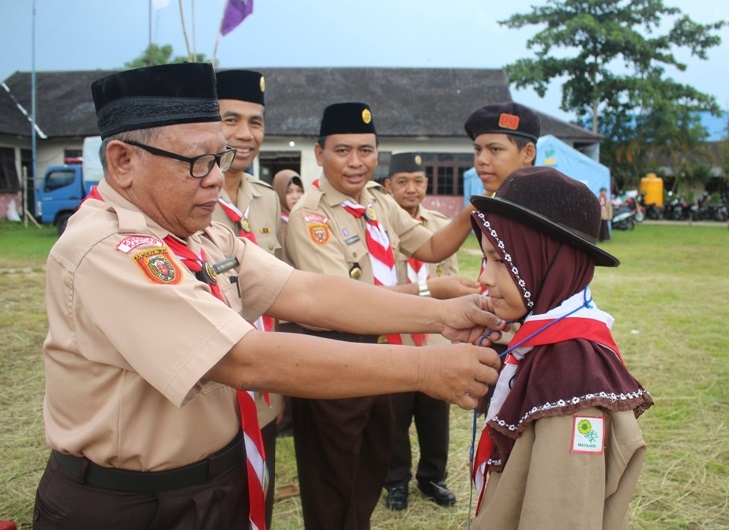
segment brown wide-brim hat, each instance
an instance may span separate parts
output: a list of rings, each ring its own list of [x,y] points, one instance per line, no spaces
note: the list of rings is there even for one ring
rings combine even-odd
[[[496,214],[534,228],[557,240],[582,250],[591,256],[597,266],[615,267],[619,265],[619,260],[596,245],[600,227],[600,207],[599,200],[585,184],[571,178],[552,168],[532,166],[514,171],[503,182],[493,197],[479,196],[471,196],[471,203],[479,212]],[[474,230],[481,232],[482,228],[474,212],[471,219]]]

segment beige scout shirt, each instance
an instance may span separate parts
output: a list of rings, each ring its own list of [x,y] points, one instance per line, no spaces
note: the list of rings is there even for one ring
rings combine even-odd
[[[472,528],[479,530],[567,530],[576,529],[609,530],[628,530],[628,505],[636,487],[646,450],[642,434],[632,410],[614,413],[595,408],[579,411],[579,416],[605,416],[607,420],[607,432],[604,454],[578,454],[570,452],[573,427],[572,415],[544,418],[531,423],[517,440],[503,472],[490,474],[481,508]]]
[[[282,246],[278,238],[280,230],[281,220],[280,202],[276,193],[270,185],[244,172],[238,191],[236,207],[244,214],[248,212],[247,217],[259,247],[267,251],[276,257],[282,259]],[[276,418],[283,408],[283,399],[281,395],[269,393],[270,406],[265,401],[261,393],[256,393],[256,404],[260,426],[264,427]],[[225,224],[237,235],[239,230],[218,204],[214,212],[213,220]],[[231,202],[230,198],[223,189],[220,196],[226,201]]]
[[[258,246],[281,259],[281,245],[278,238],[281,221],[281,209],[279,199],[276,193],[270,185],[244,172],[238,191],[236,206],[244,215],[248,211],[248,219],[257,242]],[[238,230],[219,205],[215,210],[212,220],[223,223],[238,235]],[[223,189],[220,196],[226,201],[231,202],[230,198]]]
[[[340,206],[344,200],[355,200],[337,191],[323,175],[319,180],[319,188],[310,186],[290,213],[286,239],[287,252],[295,266],[302,270],[345,277],[354,277],[350,272],[354,269],[361,270],[360,280],[374,285],[374,278],[366,242],[366,228],[364,218],[357,219]],[[372,205],[378,220],[386,231],[396,256],[400,251],[410,256],[431,238],[432,234],[400,207],[389,194],[374,192],[369,185],[362,190],[359,204],[365,206]]]
[[[421,224],[432,233],[437,231],[452,222],[448,217],[437,211],[426,209],[420,205],[415,219],[422,219]],[[444,261],[437,263],[428,263],[428,269],[429,277],[434,278],[459,274],[457,255],[453,254]],[[399,252],[396,263],[398,282],[400,284],[408,284],[407,263],[407,256]],[[428,334],[428,344],[447,344],[452,342],[439,334]],[[410,334],[402,334],[403,344],[414,345]]]
[[[73,217],[66,232],[52,248],[47,264],[47,305],[49,332],[44,345],[46,385],[44,415],[48,445],[61,452],[85,456],[99,465],[135,470],[152,471],[178,467],[203,459],[228,443],[241,430],[235,391],[228,386],[200,380],[252,327],[247,323],[267,310],[280,292],[293,269],[254,246],[240,240],[218,223],[188,239],[190,249],[198,253],[202,246],[213,263],[235,255],[241,266],[217,277],[228,306],[212,296],[207,285],[197,280],[161,242],[168,233],[102,181],[98,187],[104,202],[89,199]],[[229,282],[236,275],[238,284]]]

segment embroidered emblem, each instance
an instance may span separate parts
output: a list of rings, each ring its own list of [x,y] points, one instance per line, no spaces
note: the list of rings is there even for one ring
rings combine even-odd
[[[604,451],[605,435],[605,418],[601,417],[573,415],[573,430],[570,453],[583,453],[602,454]]]
[[[362,112],[362,117],[363,121],[365,124],[369,124],[371,122],[372,118],[371,113],[366,107]]]
[[[150,246],[159,247],[163,246],[162,241],[152,236],[140,235],[131,236],[125,237],[116,247],[119,251],[127,254],[139,246]]]
[[[422,159],[420,155],[415,155],[415,156],[414,160],[416,165],[421,165],[422,163]]]
[[[328,218],[322,214],[314,213],[304,215],[303,219],[307,223],[321,223],[325,224],[328,223]]]
[[[502,113],[499,118],[499,122],[498,123],[499,127],[511,130],[517,130],[519,125],[520,119],[518,116],[506,113]]]
[[[261,76],[260,81],[260,89],[262,93],[265,92],[265,80],[264,76]]]
[[[132,256],[137,265],[152,283],[176,285],[180,283],[182,279],[183,273],[181,268],[175,264],[174,260],[170,260],[169,249],[166,247],[161,247],[140,252]]]
[[[329,229],[327,225],[322,223],[311,223],[307,225],[307,226],[312,242],[320,246],[325,244],[329,241],[330,237]]]

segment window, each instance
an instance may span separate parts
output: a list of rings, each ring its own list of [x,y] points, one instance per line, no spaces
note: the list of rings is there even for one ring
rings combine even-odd
[[[15,149],[13,148],[2,147],[0,150],[0,192],[17,192],[20,188],[20,181],[18,177],[17,170],[15,163]]]
[[[50,173],[46,180],[45,192],[49,192],[69,185],[73,183],[75,178],[75,172],[72,170],[58,170]]]

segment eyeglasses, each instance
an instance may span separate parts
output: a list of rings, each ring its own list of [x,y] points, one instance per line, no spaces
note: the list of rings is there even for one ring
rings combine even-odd
[[[195,178],[205,178],[212,170],[216,162],[223,173],[229,169],[235,157],[237,149],[228,147],[223,152],[216,154],[208,153],[193,157],[187,157],[134,141],[123,141],[126,143],[141,148],[154,155],[170,158],[182,161],[190,164],[190,175]]]

